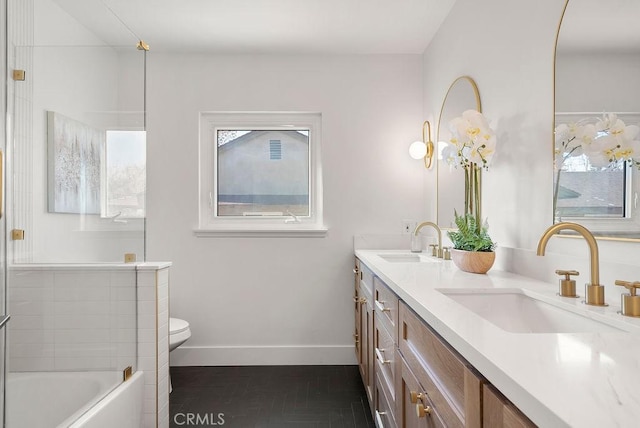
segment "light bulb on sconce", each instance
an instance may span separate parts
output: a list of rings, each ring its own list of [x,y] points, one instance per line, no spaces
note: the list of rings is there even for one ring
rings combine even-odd
[[[429,121],[424,121],[422,131],[422,141],[417,141],[412,143],[409,148],[409,154],[414,159],[423,159],[425,168],[431,168],[434,152],[434,144],[431,139],[431,126]]]

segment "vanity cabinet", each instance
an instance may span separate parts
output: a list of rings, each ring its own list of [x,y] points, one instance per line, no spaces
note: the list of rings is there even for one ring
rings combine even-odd
[[[428,396],[429,406],[434,420],[441,420],[447,427],[481,427],[481,385],[483,381],[480,376],[473,372],[464,359],[443,340],[402,301],[399,306],[399,352],[407,371],[413,374],[418,385],[412,392]],[[420,405],[420,399],[417,403],[414,397],[404,395],[402,403],[397,404],[405,410],[409,405]],[[400,383],[397,389],[404,388]],[[423,403],[426,409],[427,404]]]
[[[523,428],[536,426],[492,385],[469,363],[385,284],[363,264],[356,261],[356,300],[356,353],[362,377],[376,423],[377,428],[446,427],[493,428]]]
[[[354,292],[353,297],[355,321],[354,325],[355,325],[353,337],[354,339],[354,345],[357,363],[360,367],[362,360],[362,348],[360,344],[361,342],[361,311],[360,294],[359,289],[361,276],[362,274],[360,268],[360,261],[356,259],[353,271],[354,275]]]
[[[399,298],[378,278],[374,276],[374,312],[373,316],[374,324],[373,351],[375,359],[375,368],[374,373],[376,384],[374,412],[378,425],[387,428],[396,426],[396,361],[398,313]]]
[[[530,428],[536,426],[525,416],[519,410],[491,385],[485,384],[483,387],[483,423],[485,427],[506,428]]]
[[[357,270],[356,305],[356,354],[361,375],[370,405],[373,408],[375,400],[375,389],[374,366],[375,358],[373,338],[374,340],[374,333],[373,292],[373,273],[364,264],[360,264]]]
[[[399,416],[400,426],[407,428],[439,428],[448,426],[441,419],[439,414],[433,411],[434,406],[426,392],[398,351],[397,352],[397,365],[398,369],[397,398],[396,404],[397,408],[396,413]]]

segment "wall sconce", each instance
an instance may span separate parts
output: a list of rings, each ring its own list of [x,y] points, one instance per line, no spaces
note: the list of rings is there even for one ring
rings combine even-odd
[[[431,126],[429,121],[424,121],[422,129],[422,141],[417,141],[412,143],[409,148],[409,152],[410,156],[414,159],[423,159],[425,168],[429,169],[432,165],[432,163],[434,152],[434,144],[431,139]]]

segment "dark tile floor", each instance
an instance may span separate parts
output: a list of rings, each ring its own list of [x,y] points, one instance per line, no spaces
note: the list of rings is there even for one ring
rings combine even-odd
[[[170,367],[173,390],[170,396],[170,427],[201,426],[217,426],[247,428],[304,428],[308,427],[349,428],[369,428],[374,426],[366,396],[357,366],[243,366],[239,367]]]

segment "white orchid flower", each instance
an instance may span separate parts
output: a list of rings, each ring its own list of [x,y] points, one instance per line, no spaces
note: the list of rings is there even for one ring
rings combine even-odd
[[[475,110],[465,110],[461,117],[457,117],[450,121],[449,125],[452,135],[451,142],[457,149],[457,155],[460,163],[463,167],[467,167],[471,163],[475,163],[485,168],[487,168],[495,152],[496,144],[496,136],[493,130],[491,129],[487,120],[481,113]]]
[[[618,119],[616,113],[607,113],[603,114],[602,118],[597,121],[595,125],[597,132],[607,132],[613,127],[620,122],[625,123]]]
[[[457,154],[458,153],[457,149],[454,145],[450,144],[446,144],[442,151],[442,157],[445,162],[450,166],[456,166],[459,164],[460,160]]]

